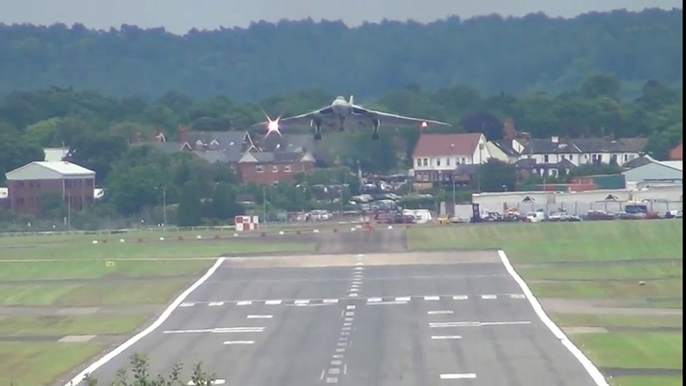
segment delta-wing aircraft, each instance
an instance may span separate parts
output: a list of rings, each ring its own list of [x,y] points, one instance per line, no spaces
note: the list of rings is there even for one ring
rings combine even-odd
[[[280,134],[280,129],[289,126],[300,126],[309,125],[315,128],[314,138],[319,141],[322,137],[321,128],[326,127],[333,128],[338,127],[342,132],[347,124],[359,124],[372,123],[374,130],[372,136],[373,141],[379,139],[378,130],[382,122],[393,127],[417,125],[422,128],[432,125],[452,126],[447,123],[436,121],[402,116],[369,109],[354,104],[352,95],[349,101],[340,95],[329,105],[307,113],[295,116],[284,118],[279,117],[273,120],[267,116],[267,121],[256,124],[252,127],[266,125],[269,135],[273,132]]]

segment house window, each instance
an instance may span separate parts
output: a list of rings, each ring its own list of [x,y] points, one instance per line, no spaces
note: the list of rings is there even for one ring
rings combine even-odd
[[[624,162],[627,162],[628,160],[628,154],[624,154]]]
[[[274,165],[272,169],[273,171],[273,173],[277,173],[279,172],[278,165]]]
[[[421,165],[421,159],[418,158],[416,159],[415,160],[416,167],[420,167]]]
[[[257,172],[260,173],[264,172],[264,167],[262,165],[258,165],[255,167]]]
[[[424,167],[428,166],[428,160],[429,159],[425,158],[423,160],[423,166],[426,166]]]
[[[450,166],[450,158],[446,158],[446,166]]]
[[[544,163],[549,163],[549,155],[545,154],[547,155],[544,155]]]
[[[441,160],[442,159],[438,158],[436,160],[436,166],[441,166]]]
[[[290,165],[287,165],[284,167],[284,171],[287,172],[291,172],[291,167]]]

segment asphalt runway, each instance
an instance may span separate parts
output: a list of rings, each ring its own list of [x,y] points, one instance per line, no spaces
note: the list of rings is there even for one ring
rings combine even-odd
[[[229,258],[201,285],[188,296],[158,328],[97,370],[94,374],[108,385],[118,368],[126,366],[132,352],[147,353],[151,363],[151,373],[168,372],[176,361],[183,360],[187,367],[184,376],[189,378],[189,366],[199,361],[216,374],[217,384],[243,386],[370,385],[484,385],[493,386],[564,385],[583,386],[596,384],[579,362],[540,320],[495,251],[473,251],[426,253],[394,253],[403,242],[385,232],[381,243],[374,243],[374,231],[328,237],[320,251],[334,253],[306,256]],[[351,245],[355,253],[343,254],[344,245]],[[389,250],[382,247],[389,242],[396,242]]]

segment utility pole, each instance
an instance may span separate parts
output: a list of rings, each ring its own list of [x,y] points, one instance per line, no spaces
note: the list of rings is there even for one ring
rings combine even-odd
[[[167,224],[167,213],[166,194],[166,185],[163,185],[163,228],[166,228]]]
[[[68,231],[71,231],[71,197],[68,192],[67,195],[67,199],[68,203],[67,208],[68,209],[67,220]]]
[[[263,186],[263,209],[264,223],[268,222],[267,221],[267,217],[266,200],[266,186]]]

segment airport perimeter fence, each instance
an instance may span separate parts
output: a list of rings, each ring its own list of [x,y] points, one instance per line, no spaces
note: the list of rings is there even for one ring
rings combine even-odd
[[[99,227],[92,226],[87,229],[79,229],[75,227],[69,227],[62,222],[46,221],[36,221],[29,223],[7,222],[0,222],[0,238],[5,237],[31,235],[43,235],[86,234],[139,234],[143,236],[150,233],[173,233],[188,232],[208,233],[234,232],[236,228],[232,225],[201,226],[189,227],[167,226],[146,226],[142,224],[138,226],[130,226],[136,222],[104,221],[98,223]],[[306,230],[318,228],[324,229],[337,227],[342,225],[357,224],[361,223],[366,218],[358,216],[335,216],[329,220],[321,221],[270,222],[266,223],[260,223],[259,228],[265,231],[285,231]]]
[[[635,204],[634,202],[620,201],[600,201],[598,202],[550,202],[546,203],[530,202],[479,202],[480,209],[500,213],[504,213],[508,210],[516,210],[518,213],[523,214],[542,210],[545,214],[550,214],[558,212],[565,212],[571,215],[583,216],[591,211],[603,211],[609,213],[624,212],[627,204]],[[683,206],[682,201],[652,201],[645,203],[649,211],[657,212],[663,215],[669,211],[674,210],[681,210]]]

